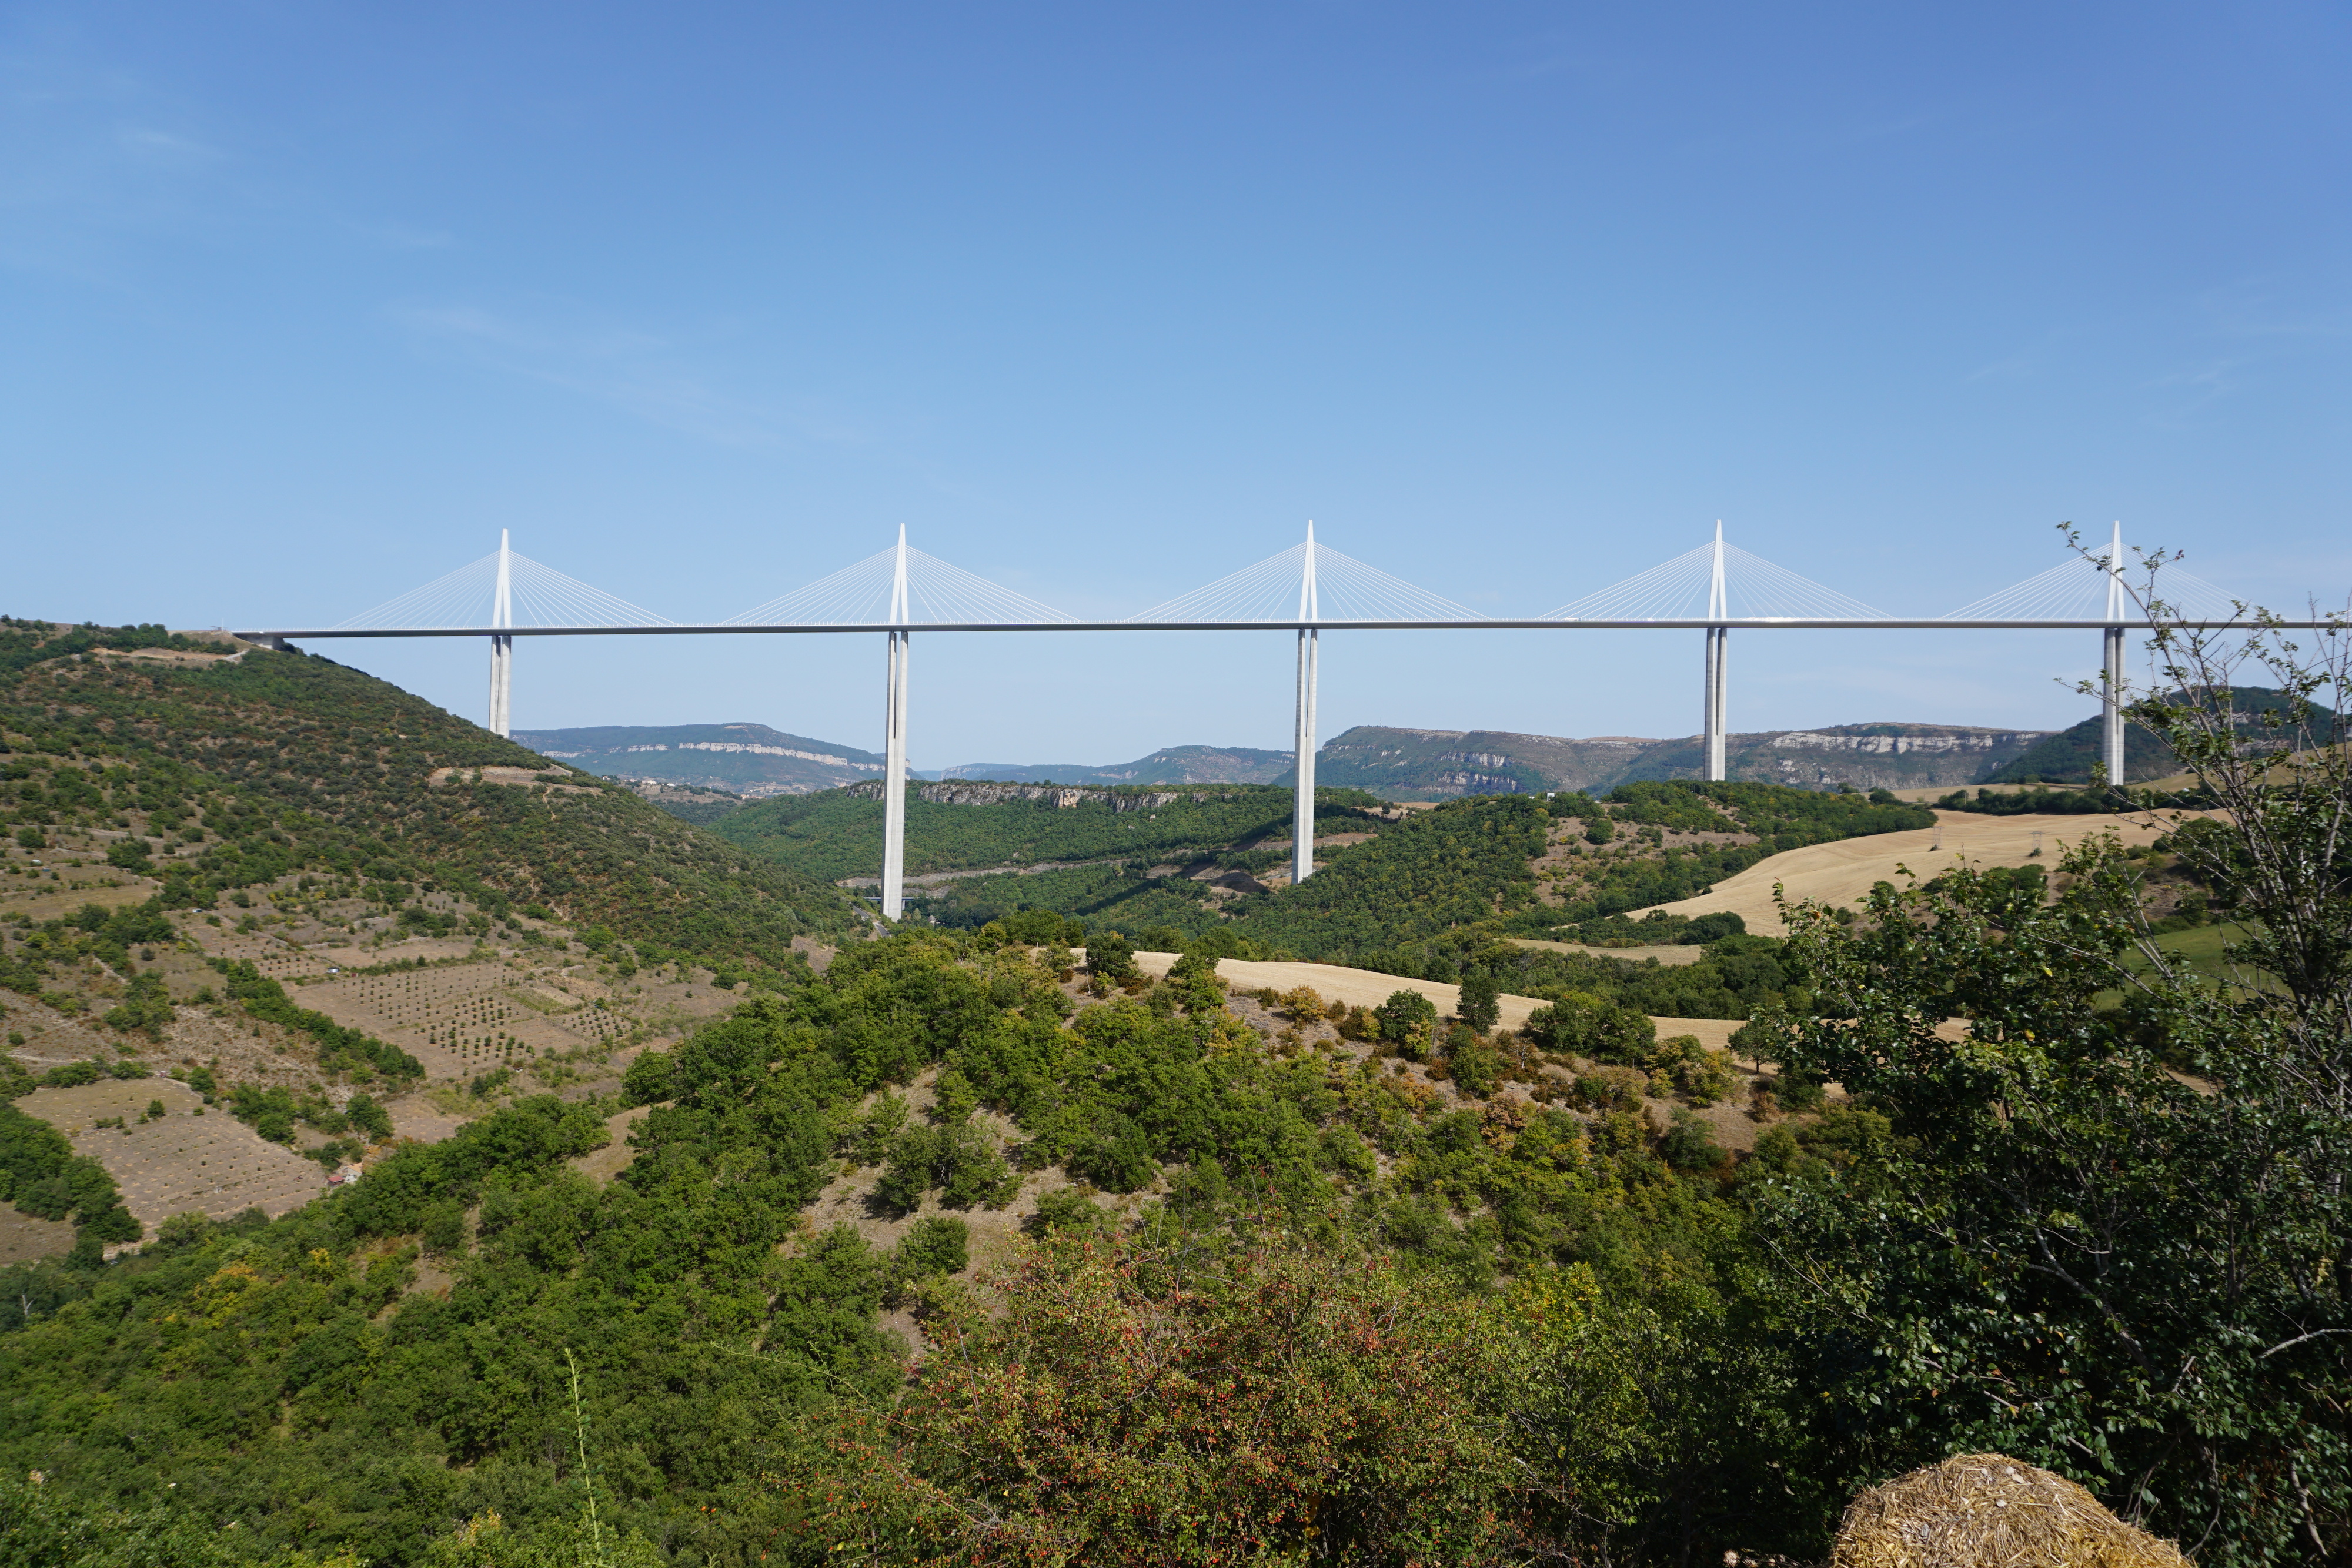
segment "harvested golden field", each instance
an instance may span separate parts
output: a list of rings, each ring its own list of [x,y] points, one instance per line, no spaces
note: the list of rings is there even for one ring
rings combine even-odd
[[[2065,846],[2113,829],[2126,847],[2146,844],[2169,831],[2177,813],[2144,814],[1988,816],[1968,812],[1937,811],[1937,826],[1808,846],[1774,855],[1697,896],[1656,906],[1669,914],[1695,915],[1722,912],[1738,913],[1753,934],[1780,936],[1785,930],[1775,898],[1775,886],[1784,886],[1790,900],[1815,899],[1835,905],[1853,904],[1881,880],[1901,883],[1905,868],[1926,880],[1963,863],[1981,867],[2044,863],[2054,867]]]

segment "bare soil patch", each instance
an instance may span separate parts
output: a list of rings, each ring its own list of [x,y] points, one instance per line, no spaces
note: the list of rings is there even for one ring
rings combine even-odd
[[[299,1207],[326,1190],[326,1173],[319,1165],[281,1145],[268,1143],[221,1108],[206,1109],[195,1092],[168,1079],[108,1081],[70,1088],[41,1088],[16,1103],[26,1113],[49,1123],[72,1141],[76,1153],[97,1160],[118,1183],[125,1207],[150,1230],[173,1214],[194,1211],[222,1218],[256,1206],[274,1218]],[[139,1120],[152,1101],[163,1101],[167,1114],[154,1121]],[[127,1124],[121,1128],[93,1126],[96,1121],[120,1117]]]
[[[70,1221],[47,1221],[19,1213],[11,1206],[0,1206],[0,1265],[34,1261],[45,1257],[62,1257],[71,1250],[75,1238],[74,1228]]]
[[[481,783],[493,785],[544,788],[559,793],[595,793],[595,787],[560,783],[541,783],[541,774],[561,771],[551,767],[537,769],[515,767],[492,766],[478,768],[439,768],[428,774],[428,783],[435,786],[449,785],[454,779],[459,784]]]
[[[575,1157],[567,1163],[600,1185],[608,1183],[635,1158],[636,1152],[628,1143],[631,1131],[650,1111],[650,1106],[636,1106],[623,1111],[607,1119],[606,1125],[612,1141],[604,1147]]]

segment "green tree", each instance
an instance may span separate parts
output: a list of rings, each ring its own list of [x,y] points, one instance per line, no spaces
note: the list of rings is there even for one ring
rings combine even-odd
[[[343,1111],[351,1124],[364,1131],[375,1141],[388,1140],[393,1134],[394,1129],[391,1118],[383,1106],[366,1093],[354,1094]]]
[[[1483,1032],[1493,1029],[1498,1021],[1500,986],[1491,972],[1482,967],[1465,973],[1460,984],[1456,1016],[1472,1030]]]
[[[153,869],[145,840],[133,836],[114,841],[108,848],[106,861],[110,866],[144,875],[152,873]]]
[[[1088,967],[1096,974],[1113,980],[1124,979],[1137,972],[1133,946],[1126,937],[1116,932],[1106,932],[1090,937],[1087,946]]]
[[[2352,1540],[2352,1364],[2343,1349],[2352,1333],[2352,761],[2284,716],[2265,745],[2250,745],[2229,705],[2233,674],[2252,658],[2285,691],[2352,695],[2343,638],[2328,638],[2316,666],[2273,632],[2232,648],[2174,625],[2157,639],[2160,685],[2194,699],[2136,705],[2134,714],[2175,748],[2229,813],[2175,831],[2186,857],[2234,900],[2250,935],[2223,981],[2200,978],[2148,938],[2137,862],[2108,839],[2070,853],[2054,899],[2023,895],[2016,879],[1961,872],[1902,890],[1883,884],[1850,930],[1818,905],[1795,909],[1790,955],[1818,988],[1822,1019],[1784,1023],[1777,1056],[1801,1073],[1834,1080],[1888,1120],[1886,1134],[1833,1151],[1815,1177],[1778,1177],[1762,1201],[1764,1230],[1792,1320],[1808,1320],[1823,1356],[1824,1463],[1856,1479],[1963,1448],[2000,1449],[2077,1477],[2126,1516],[2195,1547],[2201,1562],[2337,1561]],[[1945,1039],[1942,1019],[1969,1019],[1965,1039]]]
[[[1399,1048],[1400,1051],[1414,1061],[1424,1057],[1432,1048],[1438,1014],[1434,1003],[1419,991],[1402,989],[1394,992],[1374,1009],[1382,1040]]]
[[[916,1219],[897,1247],[895,1261],[898,1270],[907,1278],[960,1273],[967,1267],[969,1259],[969,1226],[961,1218],[936,1215]]]

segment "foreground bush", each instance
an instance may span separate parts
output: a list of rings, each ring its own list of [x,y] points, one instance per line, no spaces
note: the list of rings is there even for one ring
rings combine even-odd
[[[921,1366],[906,1398],[893,1408],[857,1407],[841,1416],[827,1457],[785,1484],[806,1514],[801,1545],[811,1561],[1166,1563],[1262,1560],[1296,1554],[1365,1563],[1490,1561],[1517,1524],[1506,1504],[1517,1478],[1499,1422],[1482,1413],[1502,1354],[1472,1308],[1375,1259],[1279,1241],[1194,1260],[1130,1244],[1092,1242],[1037,1249],[1006,1282],[1003,1320],[957,1335]]]

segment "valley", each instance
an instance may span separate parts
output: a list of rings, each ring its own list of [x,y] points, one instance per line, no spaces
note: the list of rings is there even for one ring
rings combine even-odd
[[[1828,1003],[1850,949],[1904,930],[1887,887],[1908,867],[1951,925],[1989,912],[2015,930],[2105,883],[2055,874],[2066,847],[2114,830],[2113,864],[2172,956],[2221,976],[2216,886],[2179,852],[2180,823],[2046,789],[2054,815],[1936,789],[2010,743],[1945,736],[1895,790],[1616,776],[1605,788],[1521,787],[1499,739],[1416,732],[1431,753],[1396,761],[1391,732],[1352,732],[1391,782],[1318,789],[1316,875],[1290,883],[1291,791],[1273,782],[940,779],[909,787],[909,916],[887,927],[861,901],[880,854],[880,780],[789,789],[610,778],[505,740],[313,655],[27,632],[0,681],[0,1001],[9,1039],[0,1108],[0,1470],[42,1475],[0,1501],[178,1561],[319,1568],[313,1547],[425,1568],[581,1561],[584,1496],[616,1563],[835,1562],[887,1536],[961,1551],[971,1514],[930,1500],[968,1484],[919,1428],[866,1425],[976,1376],[975,1408],[1043,1453],[1065,1440],[1011,1387],[1047,1339],[1086,1344],[1101,1301],[1153,1318],[1254,1299],[1255,1270],[1380,1297],[1382,1333],[1322,1340],[1314,1379],[1351,1390],[1346,1421],[1385,1433],[1346,1472],[1442,1460],[1444,1430],[1388,1426],[1400,1358],[1478,1347],[1427,1396],[1499,1434],[1590,1430],[1544,1401],[1601,1333],[1643,1386],[1681,1391],[1639,1428],[1672,1462],[1580,1454],[1577,1484],[1642,1490],[1612,1532],[1753,1531],[1765,1460],[1702,1461],[1722,1432],[1786,1423],[1823,1388],[1762,1315],[1756,1258],[1788,1204],[1837,1195],[1925,1123],[1835,1043],[1884,980]],[[1953,1045],[2020,997],[2009,979],[1901,999],[1906,1040]],[[1250,1328],[1217,1364],[1290,1389],[1267,1402],[1287,1457],[1316,1416],[1289,1353],[1262,1361]],[[1768,1539],[1818,1543],[1843,1472],[1821,1458],[1818,1491],[1790,1491]],[[1515,1529],[1590,1542],[1582,1516],[1507,1488]],[[1109,1349],[1062,1359],[1064,1387],[1125,1376]],[[1826,905],[1810,931],[1782,927],[1774,886]],[[239,1531],[216,1552],[185,1527],[230,1518]],[[1467,766],[1444,800],[1406,795]]]

